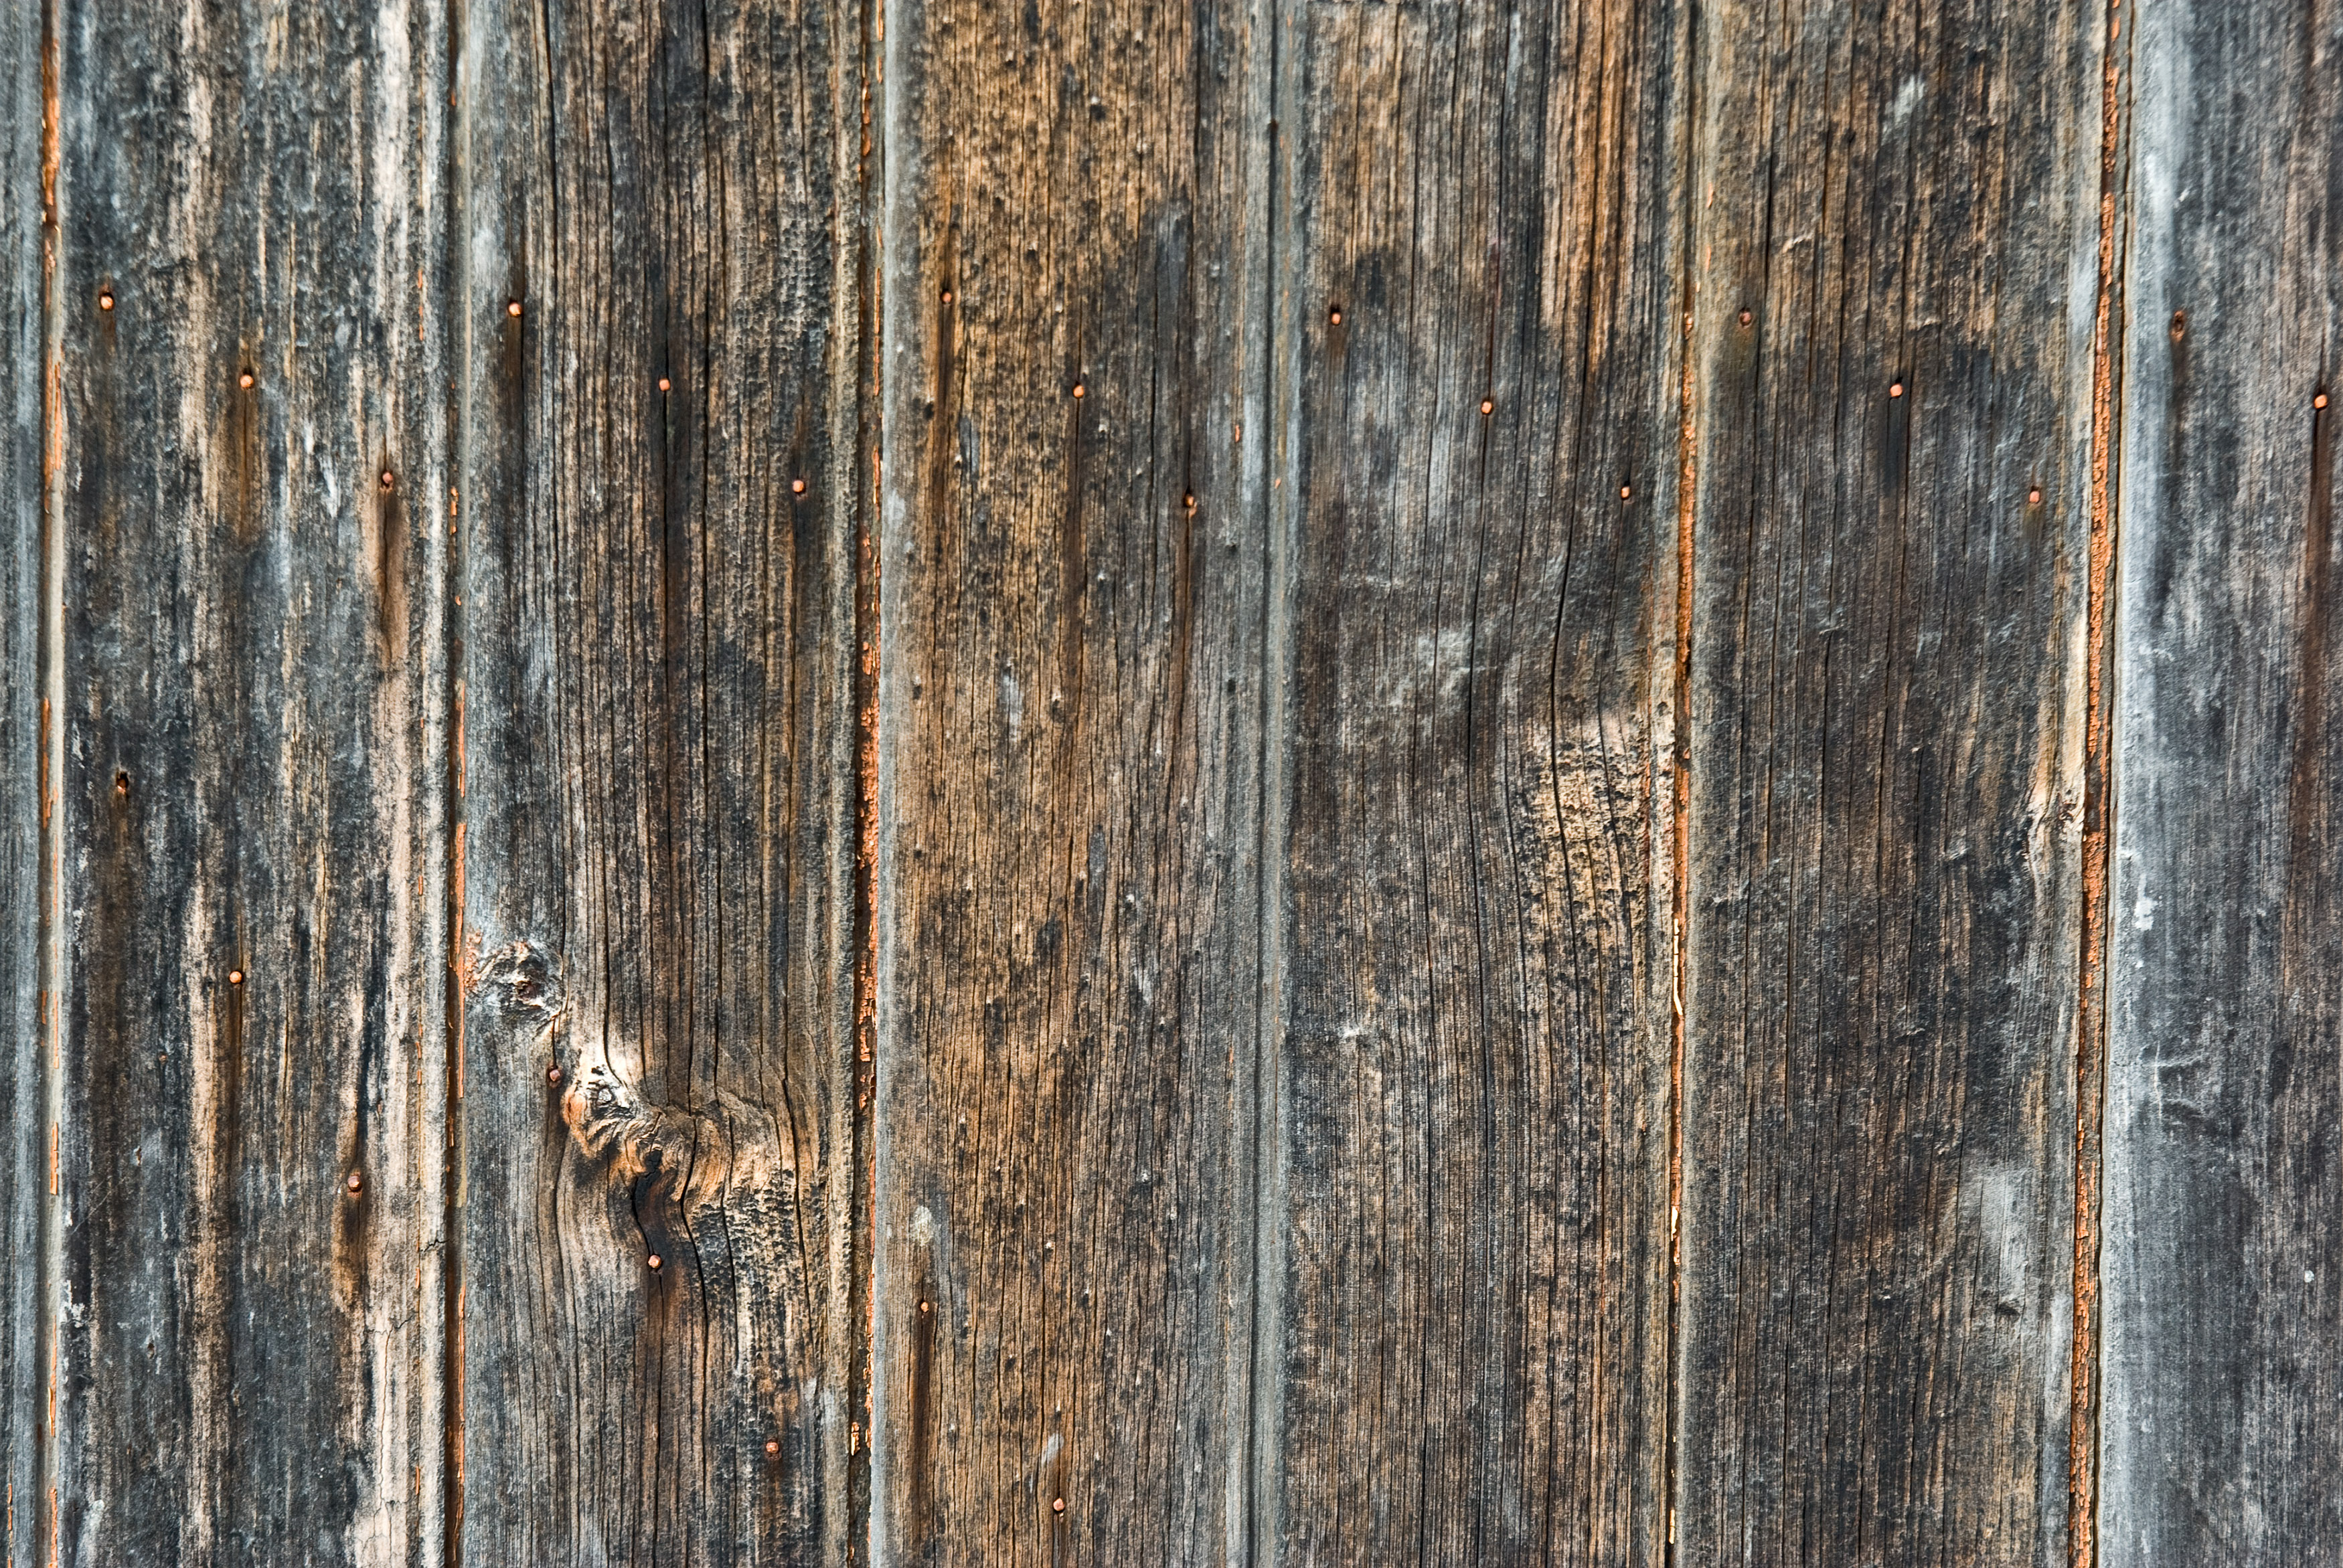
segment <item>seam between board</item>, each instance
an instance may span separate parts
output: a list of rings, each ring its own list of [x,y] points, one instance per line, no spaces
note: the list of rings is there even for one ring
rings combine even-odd
[[[1264,550],[1262,624],[1256,869],[1258,1004],[1252,1065],[1249,1192],[1253,1201],[1248,1288],[1243,1536],[1249,1562],[1275,1563],[1280,1503],[1273,1485],[1281,1443],[1282,1395],[1275,1367],[1282,1319],[1277,1288],[1283,1272],[1278,1221],[1282,1211],[1282,1029],[1285,1018],[1284,856],[1289,836],[1287,789],[1288,680],[1292,660],[1292,564],[1286,508],[1298,503],[1279,483],[1294,467],[1299,414],[1297,335],[1280,332],[1291,312],[1282,268],[1292,264],[1288,247],[1279,245],[1283,209],[1282,155],[1284,5],[1270,0],[1267,32],[1266,123],[1262,163],[1261,403],[1265,434],[1261,469],[1255,477]]]
[[[860,1319],[849,1361],[849,1395],[860,1389],[846,1458],[846,1541],[859,1535],[876,1562],[876,1473],[879,1299],[879,692],[886,653],[881,608],[881,508],[887,505],[882,441],[886,420],[886,0],[868,0],[858,11],[858,123],[855,126],[855,276],[858,286],[853,446],[843,465],[853,492],[853,692],[855,696],[855,749],[853,753],[853,865],[850,869],[850,941],[853,946],[853,1186],[860,1190],[849,1211],[849,1315]],[[860,479],[864,457],[870,457],[870,486]]]
[[[64,1094],[62,1061],[62,998],[67,980],[62,870],[62,833],[56,812],[64,763],[64,422],[61,381],[63,310],[57,276],[62,241],[57,189],[60,152],[59,75],[56,0],[44,0],[40,11],[42,236],[40,351],[41,528],[39,847],[38,936],[43,980],[37,997],[40,1077],[47,1174],[40,1217],[35,1357],[45,1381],[35,1440],[38,1519],[45,1522],[46,1562],[54,1568],[60,1557],[59,1360],[67,1292],[64,1278],[64,1201],[60,1159]]]
[[[1700,128],[1697,72],[1693,67],[1701,21],[1698,4],[1687,4],[1681,42],[1686,66],[1675,75],[1684,88],[1681,203],[1677,221],[1683,277],[1680,291],[1679,467],[1674,563],[1676,567],[1669,768],[1671,849],[1669,1020],[1670,1074],[1666,1139],[1668,1217],[1664,1356],[1665,1384],[1661,1420],[1661,1561],[1672,1568],[1676,1559],[1677,1493],[1684,1470],[1677,1449],[1682,1439],[1683,1352],[1681,1232],[1683,1190],[1683,1120],[1688,969],[1691,729],[1690,707],[1697,464],[1694,236]]]
[[[2073,1315],[2069,1394],[2067,1546],[2070,1568],[2096,1568],[2100,1395],[2099,1224],[2102,1195],[2107,1024],[2106,997],[2109,852],[2115,813],[2111,724],[2113,579],[2118,518],[2123,278],[2128,234],[2122,224],[2128,43],[2124,0],[2111,0],[2103,50],[2097,294],[2094,326],[2086,665],[2085,799],[2075,1079]]]
[[[447,940],[440,1093],[445,1123],[441,1149],[440,1415],[437,1495],[442,1568],[460,1568],[464,1557],[466,1441],[467,1437],[464,1239],[468,1153],[464,1101],[468,990],[475,977],[468,960],[468,926],[466,682],[468,605],[476,596],[466,538],[469,522],[462,492],[475,475],[478,278],[468,235],[474,217],[478,79],[471,11],[466,0],[448,0],[447,85],[455,111],[447,162],[447,243],[454,247],[454,260],[444,283],[460,329],[449,346],[457,365],[450,411],[451,503],[447,553],[447,689],[452,713],[447,769],[444,932]]]
[[[880,528],[884,501],[884,223],[886,84],[883,59],[884,0],[868,0],[857,9],[858,122],[849,133],[854,145],[857,329],[852,444],[842,466],[852,493],[852,664],[856,723],[851,760],[853,848],[850,876],[852,984],[850,1070],[856,1095],[850,1153],[852,1168],[848,1221],[849,1393],[860,1410],[849,1414],[844,1560],[851,1563],[858,1537],[875,1563],[877,1505],[875,1477],[879,1228],[878,1058],[880,782],[881,750],[880,712],[883,649]],[[861,477],[866,454],[870,464],[867,487]]]

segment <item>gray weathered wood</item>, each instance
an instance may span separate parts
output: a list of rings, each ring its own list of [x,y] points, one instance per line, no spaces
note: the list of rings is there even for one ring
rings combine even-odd
[[[2343,356],[2343,280],[2335,265],[2343,145],[2337,119],[2343,20],[2320,7],[2197,1],[2139,6],[2128,52],[2132,136],[2116,658],[2116,792],[2106,1146],[2102,1558],[2107,1564],[2333,1561],[2343,1554],[2343,1191],[2336,1047],[2343,1021],[2343,904],[2338,904],[2338,801],[2343,801],[2343,576],[2337,568],[2335,448]]]
[[[43,514],[42,416],[44,211],[41,175],[44,127],[38,12],[16,5],[0,12],[0,402],[11,420],[0,450],[0,1215],[5,1215],[6,1290],[0,1296],[0,1553],[10,1565],[36,1562],[47,1513],[44,1466],[48,1385],[47,1324],[53,1322],[47,1092],[51,1088],[46,916],[55,890],[43,803],[52,733],[44,719],[51,559]]]
[[[443,1202],[444,948],[435,845],[444,838],[448,680],[446,655],[443,292],[445,7],[396,4],[263,14],[159,4],[59,9],[55,21],[58,397],[45,423],[60,470],[63,773],[55,781],[64,891],[55,1538],[43,1562],[427,1562],[439,1558],[437,1262]]]
[[[1677,1561],[1685,1563],[2058,1563],[2065,1561],[2082,789],[2102,26],[2095,14],[1971,0],[1904,0],[1884,6],[1725,5],[1704,8],[1694,71],[1702,84],[1693,191],[1693,558]]]
[[[879,890],[881,1191],[874,1225],[880,1450],[874,1482],[874,1550],[883,1563],[1242,1562],[1248,1551],[1260,839],[1268,422],[1267,8],[1232,3],[1166,9],[1042,3],[1019,10],[926,0],[888,15],[887,384]]]
[[[860,1554],[864,1312],[855,1294],[860,1078],[853,1039],[857,538],[871,482],[863,404],[864,10],[812,4],[780,5],[478,5],[466,9],[459,82],[462,273],[450,329],[461,335],[463,772],[459,953],[471,980],[458,1105],[463,1142],[458,1314],[461,1557],[471,1563],[843,1563]]]
[[[1525,6],[1290,5],[1281,12],[1279,282],[1292,374],[1276,514],[1292,540],[1289,808],[1272,845],[1285,881],[1273,1267],[1264,1271],[1264,1374],[1276,1421],[1263,1563],[1661,1563],[1665,1560],[1674,749],[1684,16],[1683,7],[1561,0]]]

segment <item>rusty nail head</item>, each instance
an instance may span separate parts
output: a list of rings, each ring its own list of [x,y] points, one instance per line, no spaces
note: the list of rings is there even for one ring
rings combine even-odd
[[[1061,1496],[1053,1498],[1051,1505],[1052,1513],[1062,1513],[1066,1508],[1065,1501]]]
[[[349,1191],[356,1193],[361,1190],[362,1184],[361,1175],[356,1171],[352,1171],[347,1179],[347,1185]]]
[[[1620,487],[1619,496],[1624,500],[1631,498],[1632,495],[1632,486],[1624,485]]]
[[[1071,389],[1071,396],[1078,399],[1085,396],[1086,388],[1084,384],[1078,381],[1073,386]]]
[[[779,1447],[778,1441],[769,1439],[764,1445],[765,1451],[769,1455],[778,1454]]]
[[[2313,401],[2314,408],[2322,410],[2327,407],[2328,401],[2328,393],[2321,391],[2315,395]]]
[[[1889,396],[1893,398],[1900,398],[1904,394],[1904,384],[1899,380],[1891,384],[1889,390]]]
[[[129,791],[129,779],[126,772],[118,771],[115,782],[116,792],[121,796],[126,796]]]
[[[2041,502],[2042,493],[2039,487],[2029,489],[2028,498],[2029,504],[2037,505]]]
[[[522,304],[518,298],[508,300],[507,307],[507,312],[509,317],[518,317],[522,314]]]
[[[1337,326],[1341,325],[1343,318],[1342,312],[1340,307],[1336,306],[1330,310],[1330,324]]]
[[[1192,492],[1188,492],[1183,495],[1183,504],[1189,509],[1193,509],[1196,505],[1196,499]]]
[[[918,1310],[922,1314],[928,1314],[931,1310],[931,1303],[922,1299],[918,1305]]]
[[[246,369],[239,375],[239,386],[248,389],[256,384],[256,377],[252,370]]]
[[[941,302],[948,305],[954,301],[954,291],[946,286],[941,292]]]
[[[1739,323],[1744,326],[1749,325],[1753,318],[1752,312],[1745,307],[1739,314]]]
[[[109,311],[115,307],[115,297],[111,291],[101,291],[98,299],[100,309]]]
[[[392,471],[388,469],[381,471],[380,479],[381,487],[386,491],[391,490],[394,487],[395,482]]]
[[[1484,398],[1480,406],[1480,411],[1484,417],[1493,414],[1494,406],[1493,400]]]
[[[663,1264],[660,1256],[655,1253],[648,1257],[648,1266],[654,1271],[659,1270]]]
[[[562,1076],[562,1070],[556,1064],[548,1067],[547,1074],[548,1082],[558,1083]]]
[[[659,378],[658,385],[659,389],[663,392],[670,390],[670,380],[665,377]]]
[[[803,494],[807,487],[805,480],[801,477],[796,477],[791,480],[791,489],[794,494]]]
[[[228,978],[231,985],[239,986],[245,981],[245,972],[240,969],[231,969]]]

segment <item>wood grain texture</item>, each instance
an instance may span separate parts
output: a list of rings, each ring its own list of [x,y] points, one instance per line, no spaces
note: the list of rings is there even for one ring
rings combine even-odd
[[[428,498],[446,484],[441,306],[444,7],[393,5],[262,14],[164,4],[65,10],[57,17],[57,400],[45,424],[60,468],[63,774],[56,782],[65,893],[59,1311],[53,1562],[415,1563],[438,1559],[437,1275],[443,1164],[444,942],[432,846],[444,837],[446,546]]]
[[[2343,280],[2335,265],[2335,225],[2343,218],[2342,21],[2326,8],[2199,3],[2137,7],[2129,53],[2134,133],[2116,663],[2116,845],[2110,922],[2101,1533],[2104,1563],[2326,1561],[2343,1553],[2343,1269],[2337,1041],[2343,1026],[2343,908],[2337,880],[2343,754],[2335,454],[2340,403],[2318,408],[2343,363]]]
[[[1283,837],[1283,1030],[1277,1067],[1278,1271],[1264,1275],[1265,1362],[1277,1369],[1267,1562],[1661,1563],[1665,1549],[1674,680],[1684,9],[1559,0],[1521,7],[1306,5],[1282,11],[1280,118],[1292,197],[1278,229],[1295,380],[1280,515],[1292,537],[1289,815]]]
[[[2097,284],[2100,25],[2090,16],[1983,0],[1899,0],[1883,6],[1723,5],[1704,11],[1694,69],[1702,83],[1693,193],[1695,500],[1684,1145],[1679,1563],[2065,1562],[2076,1039],[2094,307]]]
[[[0,13],[0,405],[8,410],[9,436],[0,443],[0,1208],[11,1266],[0,1302],[0,1553],[9,1564],[35,1562],[45,1515],[48,1328],[55,1317],[48,1135],[52,1020],[47,944],[55,888],[45,798],[53,735],[46,722],[51,568],[41,445],[44,347],[43,106],[40,15],[19,5]]]
[[[923,0],[889,15],[887,377],[879,883],[881,1191],[875,1223],[880,1441],[872,1537],[880,1561],[991,1564],[1242,1561],[1247,1553],[1262,711],[1267,341],[1267,12],[1228,3],[1167,9],[1047,0],[1014,8]]]
[[[461,1060],[460,1555],[467,1563],[840,1563],[860,1553],[855,1472],[862,1462],[861,1311],[853,1298],[859,1089],[852,1036],[856,539],[865,501],[862,297],[864,12],[815,3],[785,5],[481,5],[467,8],[462,58],[461,391],[464,719],[459,960],[474,983]]]

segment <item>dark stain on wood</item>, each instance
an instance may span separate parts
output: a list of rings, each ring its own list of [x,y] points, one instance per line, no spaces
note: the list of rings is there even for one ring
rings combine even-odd
[[[389,452],[384,451],[379,460],[374,525],[377,538],[373,573],[378,612],[378,632],[383,659],[395,665],[404,661],[407,646],[407,597],[408,532],[407,510],[404,495],[397,487],[396,473]]]

